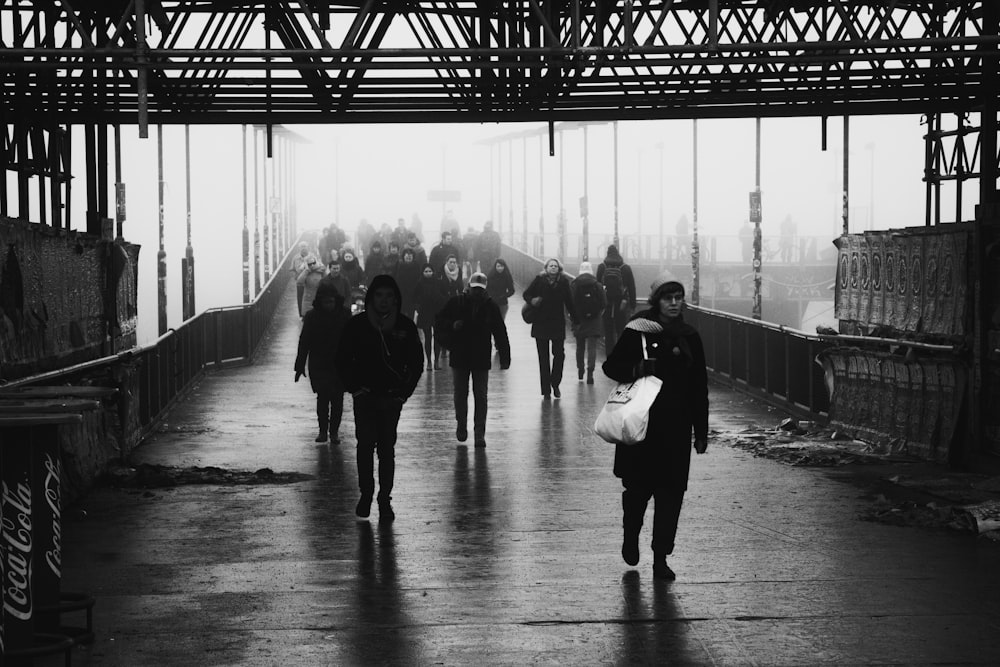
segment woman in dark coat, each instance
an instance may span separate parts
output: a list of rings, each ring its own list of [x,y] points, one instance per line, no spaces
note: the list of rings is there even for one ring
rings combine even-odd
[[[505,260],[498,258],[494,263],[493,267],[482,267],[487,273],[487,294],[499,307],[504,320],[508,310],[508,298],[516,293],[512,276]]]
[[[541,393],[546,400],[553,394],[558,399],[561,395],[559,387],[562,378],[565,356],[566,316],[567,311],[573,324],[577,324],[577,317],[572,299],[569,278],[564,275],[562,265],[556,258],[547,260],[543,271],[532,282],[523,294],[524,300],[532,304],[537,310],[531,329],[531,335],[536,341],[540,375]]]
[[[426,370],[441,370],[439,362],[441,347],[434,339],[433,332],[434,320],[446,301],[441,292],[440,280],[430,263],[423,263],[422,272],[413,295],[417,318],[416,323],[423,336],[423,340],[426,363]]]
[[[345,248],[341,254],[341,264],[342,268],[341,273],[349,282],[352,289],[365,288],[367,284],[365,278],[365,271],[361,266],[359,260],[351,248]]]
[[[315,442],[324,442],[329,438],[332,443],[339,443],[338,431],[342,420],[344,387],[335,367],[335,355],[345,326],[350,316],[344,306],[344,298],[333,285],[321,282],[317,290],[312,309],[305,314],[298,344],[298,351],[294,366],[296,383],[303,374],[309,377],[312,390],[317,394],[316,411],[320,430]]]
[[[412,248],[404,248],[401,259],[395,268],[394,276],[402,294],[401,314],[413,320],[415,316],[416,303],[415,296],[418,284],[422,274],[421,265],[416,262],[415,254]]]
[[[650,309],[640,312],[631,319],[603,367],[607,376],[619,382],[630,382],[642,376],[655,375],[664,382],[651,409],[646,439],[634,445],[616,445],[614,475],[621,478],[624,489],[622,496],[624,537],[621,554],[628,565],[636,565],[639,560],[639,535],[649,499],[654,498],[652,548],[654,555],[653,572],[655,578],[674,579],[674,574],[665,559],[673,551],[680,510],[688,482],[693,432],[695,452],[704,453],[707,447],[708,421],[708,389],[704,349],[699,333],[682,319],[684,287],[673,280],[654,284],[649,301]],[[642,349],[644,335],[648,359],[643,361]]]

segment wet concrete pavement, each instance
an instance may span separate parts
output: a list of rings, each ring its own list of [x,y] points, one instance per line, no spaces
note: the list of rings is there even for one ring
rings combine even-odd
[[[339,445],[315,443],[314,400],[307,381],[291,382],[299,326],[290,289],[258,365],[209,375],[137,452],[132,463],[300,474],[299,481],[257,475],[256,483],[182,484],[166,488],[99,488],[65,513],[64,588],[95,595],[95,644],[73,652],[76,665],[289,665],[686,664],[690,665],[993,664],[1000,662],[1000,549],[967,536],[860,521],[858,516],[870,502],[863,489],[814,469],[790,467],[710,442],[708,454],[695,457],[672,566],[679,579],[670,583],[652,580],[648,514],[641,563],[631,569],[620,560],[620,484],[611,474],[612,450],[589,429],[612,384],[600,374],[593,387],[576,381],[573,343],[567,342],[568,369],[561,400],[541,401],[534,347],[513,303],[508,318],[513,350],[512,369],[492,371],[486,449],[456,443],[448,371],[426,373],[401,418],[394,505],[398,519],[388,526],[354,517],[358,495],[349,397]],[[711,428],[734,432],[752,423],[774,425],[785,415],[730,390],[712,387]]]

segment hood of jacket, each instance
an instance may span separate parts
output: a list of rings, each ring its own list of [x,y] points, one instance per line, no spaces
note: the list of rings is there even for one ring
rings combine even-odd
[[[398,312],[402,299],[402,294],[395,279],[391,276],[386,274],[379,274],[373,278],[365,296],[365,301],[366,309],[371,308],[375,291],[380,288],[389,287],[393,290],[396,300],[396,309]]]

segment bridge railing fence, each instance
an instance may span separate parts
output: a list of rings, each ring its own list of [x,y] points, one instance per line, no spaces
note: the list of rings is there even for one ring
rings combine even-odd
[[[130,398],[120,397],[126,438],[136,443],[148,434],[170,406],[180,398],[208,370],[253,363],[292,275],[290,269],[293,256],[299,251],[297,239],[255,299],[246,304],[208,309],[167,332],[150,344],[65,368],[12,381],[4,387],[62,384],[68,385],[94,382],[93,378],[104,377],[109,383],[119,385]]]

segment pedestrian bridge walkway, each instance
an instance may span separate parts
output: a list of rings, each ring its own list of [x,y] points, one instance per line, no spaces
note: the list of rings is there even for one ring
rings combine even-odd
[[[388,526],[357,519],[353,424],[348,396],[340,445],[315,443],[314,400],[307,381],[292,382],[299,326],[291,284],[256,365],[210,373],[136,452],[132,464],[275,471],[246,485],[221,476],[173,486],[97,489],[66,513],[64,528],[64,588],[94,595],[96,643],[74,655],[78,665],[557,665],[634,664],[745,665],[995,663],[1000,659],[1000,551],[966,537],[864,522],[856,517],[868,502],[858,488],[814,470],[784,466],[710,441],[708,455],[695,457],[672,566],[679,579],[670,583],[652,580],[647,520],[641,563],[631,569],[620,560],[620,483],[611,475],[612,451],[589,428],[613,383],[599,373],[595,386],[576,382],[573,342],[567,342],[567,371],[560,400],[541,400],[534,346],[513,302],[508,316],[513,362],[510,370],[491,372],[486,449],[456,443],[449,371],[426,372],[401,418],[394,499],[397,520]],[[712,387],[711,427],[718,432],[740,430],[750,423],[772,426],[785,416],[727,389]]]

